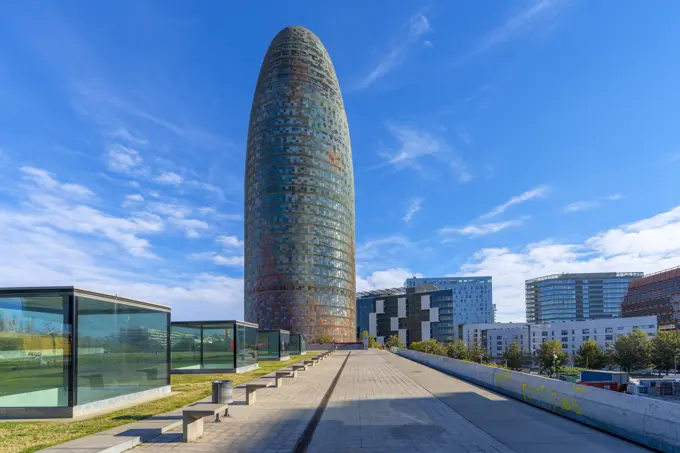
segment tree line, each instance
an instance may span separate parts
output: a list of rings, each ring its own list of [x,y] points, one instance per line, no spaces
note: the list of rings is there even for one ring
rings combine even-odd
[[[651,339],[643,331],[635,331],[629,334],[618,336],[616,342],[611,349],[603,350],[595,340],[589,340],[583,343],[573,358],[573,365],[580,368],[591,369],[602,369],[610,365],[617,365],[623,371],[630,372],[634,370],[652,367],[667,373],[673,369],[677,369],[677,364],[680,360],[680,331],[660,332]],[[511,369],[521,369],[523,365],[536,361],[541,371],[551,374],[563,370],[569,358],[558,340],[545,340],[540,346],[535,356],[531,356],[522,352],[518,343],[514,341],[507,347],[501,358],[501,365]],[[410,343],[409,349],[416,351],[479,363],[488,363],[492,359],[484,347],[475,343],[467,345],[461,340],[445,343],[432,339]],[[392,335],[385,342],[386,347],[405,347],[397,335]]]

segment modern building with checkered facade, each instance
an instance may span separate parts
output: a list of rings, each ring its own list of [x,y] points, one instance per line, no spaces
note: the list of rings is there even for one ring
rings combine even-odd
[[[322,334],[329,335],[336,341],[356,341],[355,209],[353,167],[348,125],[336,73],[325,47],[313,33],[302,27],[287,27],[278,33],[268,48],[260,71],[250,116],[247,146],[245,184],[245,320],[259,324],[260,329],[284,329],[296,334],[304,334],[312,341]]]

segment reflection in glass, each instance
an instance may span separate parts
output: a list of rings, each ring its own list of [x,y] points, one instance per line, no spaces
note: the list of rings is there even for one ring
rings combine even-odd
[[[241,325],[237,325],[238,339],[237,343],[238,345],[238,352],[236,362],[237,368],[245,367],[247,366],[256,365],[258,361],[258,349],[257,345],[258,341],[258,332],[256,327],[253,327]]]
[[[78,364],[77,377],[77,405],[165,386],[168,382],[167,345],[167,313],[146,308],[101,301],[78,296],[77,307],[78,324],[77,335],[78,346],[77,357]]]
[[[279,360],[279,331],[260,331],[258,334],[258,343],[257,347],[260,360]]]
[[[286,359],[289,355],[290,332],[285,331],[280,331],[280,349],[279,353],[280,359]]]
[[[302,355],[306,354],[306,337],[301,334],[290,334],[289,353],[297,355]]]
[[[68,405],[68,365],[71,352],[71,325],[67,323],[70,310],[70,298],[66,296],[52,296],[50,297],[18,297],[0,298],[0,407],[63,407]]]
[[[200,369],[201,365],[201,331],[200,327],[177,326],[173,325],[171,328],[171,357],[173,369]]]
[[[234,331],[233,324],[224,327],[212,326],[203,328],[203,368],[219,369],[234,368]]]

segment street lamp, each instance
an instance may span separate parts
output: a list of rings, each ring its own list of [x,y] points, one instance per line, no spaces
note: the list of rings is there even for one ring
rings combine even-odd
[[[556,353],[556,350],[554,350],[553,353],[553,377],[556,378],[556,361],[558,357]]]

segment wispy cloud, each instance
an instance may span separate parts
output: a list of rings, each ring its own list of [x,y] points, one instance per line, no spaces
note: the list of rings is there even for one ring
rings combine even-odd
[[[225,235],[216,237],[216,243],[220,244],[226,248],[233,248],[238,249],[243,248],[244,245],[243,241],[239,240],[236,236],[223,236]]]
[[[157,183],[173,185],[178,185],[182,183],[183,179],[181,176],[173,172],[166,172],[161,174],[155,179]]]
[[[215,241],[219,245],[225,250],[219,251],[220,252],[215,251],[196,253],[190,255],[190,259],[201,260],[208,260],[217,265],[224,266],[243,267],[244,263],[244,256],[242,255],[243,241],[239,240],[236,236],[218,236]]]
[[[443,236],[458,235],[473,237],[483,236],[499,232],[508,228],[514,227],[522,225],[527,216],[522,218],[502,222],[479,224],[473,224],[463,227],[447,227],[439,229],[439,234]],[[451,238],[444,238],[442,242],[449,242]]]
[[[514,196],[504,203],[497,206],[488,212],[479,217],[482,219],[487,219],[499,215],[503,213],[512,206],[520,204],[533,199],[545,197],[549,192],[549,186],[542,185],[534,188],[519,195]]]
[[[396,68],[404,62],[409,55],[421,41],[422,37],[431,30],[429,20],[424,14],[417,14],[410,19],[405,30],[400,37],[399,42],[388,51],[382,55],[380,59],[376,62],[371,71],[359,81],[355,88],[359,90],[365,89],[371,86],[378,80]],[[432,46],[431,41],[425,40],[421,43],[428,47]]]
[[[485,52],[493,48],[504,44],[518,37],[541,28],[549,24],[550,19],[554,18],[568,2],[567,0],[536,0],[531,2],[529,6],[517,12],[505,20],[502,24],[491,30],[487,33],[473,53],[480,53]]]
[[[616,193],[612,194],[597,198],[598,199],[580,201],[574,202],[566,205],[563,209],[565,213],[573,213],[593,209],[598,207],[602,205],[602,202],[609,201],[616,201],[622,199],[623,197],[621,194]]]
[[[386,163],[392,165],[396,168],[412,168],[419,171],[422,175],[426,175],[426,169],[423,164],[426,159],[436,159],[432,163],[436,163],[438,168],[433,171],[439,171],[442,165],[447,166],[455,176],[458,182],[465,183],[473,178],[465,161],[454,153],[453,149],[443,140],[422,129],[406,125],[387,124],[387,128],[398,143],[398,149],[379,153]]]
[[[115,143],[107,146],[107,166],[113,171],[127,175],[139,171],[143,163],[143,160],[138,151],[132,148],[124,146],[120,144]]]
[[[412,198],[406,210],[406,212],[403,218],[404,222],[408,223],[413,217],[417,212],[421,210],[423,200],[420,198]]]

